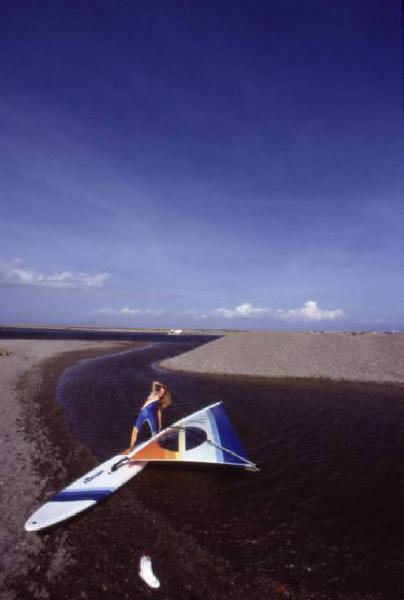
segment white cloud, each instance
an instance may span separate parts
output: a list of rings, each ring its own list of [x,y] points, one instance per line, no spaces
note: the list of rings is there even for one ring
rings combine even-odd
[[[176,317],[187,315],[193,319],[204,320],[214,317],[220,317],[226,319],[256,319],[267,316],[275,320],[286,320],[299,322],[306,321],[320,321],[335,320],[345,315],[341,309],[330,310],[326,310],[319,308],[316,301],[311,300],[306,302],[302,308],[292,309],[276,309],[268,307],[255,307],[252,303],[248,302],[243,303],[233,308],[228,308],[222,307],[208,312],[204,312],[189,310],[175,313]],[[161,310],[130,308],[131,307],[117,308],[109,308],[105,307],[94,311],[94,314],[102,315],[119,316],[147,315],[158,316],[166,313],[166,311]]]
[[[160,315],[165,312],[161,310],[145,309],[140,309],[125,307],[118,309],[109,308],[105,307],[94,311],[94,314],[103,315],[133,316],[134,315],[152,315],[156,316]]]
[[[334,320],[343,317],[344,313],[342,309],[326,310],[319,308],[316,301],[310,300],[304,303],[304,307],[296,309],[285,310],[281,309],[277,311],[281,318],[294,321],[317,321]]]
[[[22,266],[20,260],[15,259],[11,261],[0,260],[0,286],[11,285],[17,285],[35,287],[41,287],[65,289],[74,289],[97,288],[103,287],[106,281],[109,277],[109,273],[104,273],[90,274],[82,272],[76,273],[70,271],[66,271],[51,273],[44,273],[28,269]]]
[[[94,314],[98,314],[101,315],[105,314],[106,315],[110,315],[115,314],[115,311],[113,309],[109,308],[102,308],[95,311],[94,310]]]
[[[294,321],[320,321],[333,320],[343,317],[344,313],[342,309],[326,310],[319,308],[315,300],[308,300],[302,308],[290,309],[275,309],[268,307],[254,307],[252,303],[248,302],[240,304],[234,308],[221,308],[211,311],[210,315],[219,316],[230,319],[247,319],[265,316],[269,316],[273,318]],[[208,314],[199,315],[199,318],[210,316]]]
[[[249,318],[266,314],[271,310],[267,308],[261,308],[255,307],[250,303],[247,302],[239,305],[233,309],[224,308],[220,308],[214,311],[217,315],[223,316],[227,318]]]
[[[125,307],[115,312],[118,314],[127,315],[131,315],[140,314],[142,311],[138,309],[134,309],[126,307]]]

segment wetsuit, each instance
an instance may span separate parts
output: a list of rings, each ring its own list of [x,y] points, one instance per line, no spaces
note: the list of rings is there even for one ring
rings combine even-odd
[[[145,422],[148,422],[152,435],[154,435],[158,432],[157,413],[159,399],[155,399],[148,402],[141,410],[134,424],[138,431],[140,431],[140,429]]]

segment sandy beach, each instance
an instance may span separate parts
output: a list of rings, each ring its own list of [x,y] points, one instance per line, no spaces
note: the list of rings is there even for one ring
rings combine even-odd
[[[152,506],[156,491],[163,489],[165,474],[151,468],[147,479],[138,482],[136,496],[128,485],[101,507],[108,519],[102,520],[99,510],[88,511],[85,519],[72,520],[60,527],[35,534],[24,532],[24,522],[43,501],[64,486],[95,466],[97,460],[72,434],[62,407],[55,402],[57,383],[64,370],[84,358],[107,354],[146,345],[144,343],[17,340],[13,341],[1,340],[0,373],[2,384],[1,406],[2,422],[1,448],[3,460],[0,471],[2,516],[0,531],[1,546],[0,593],[2,600],[72,598],[95,600],[101,597],[112,599],[150,598],[152,593],[137,577],[139,555],[151,553],[165,584],[162,597],[217,600],[227,596],[239,600],[245,597],[246,589],[253,588],[261,596],[271,597],[275,584],[263,578],[249,582],[225,558],[212,556],[187,530],[181,531],[167,517],[163,518]]]
[[[262,573],[256,578],[253,567],[249,572],[247,561],[242,572],[230,561],[226,551],[222,554],[212,553],[202,541],[206,526],[201,515],[199,536],[192,535],[188,526],[179,527],[176,518],[178,488],[170,488],[165,471],[150,468],[147,478],[140,478],[135,487],[127,486],[96,511],[89,511],[85,517],[39,535],[26,533],[23,528],[25,520],[45,499],[94,466],[97,460],[77,439],[70,430],[63,407],[55,401],[58,381],[64,370],[82,359],[144,346],[143,342],[44,340],[0,340],[1,420],[0,444],[3,459],[0,469],[0,493],[3,513],[0,528],[0,595],[2,600],[62,598],[138,598],[149,598],[152,594],[137,578],[139,556],[146,552],[152,554],[164,584],[161,597],[216,600],[225,597],[239,600],[249,593],[254,597],[300,599],[329,597],[312,594],[303,588],[296,594],[277,579]],[[165,368],[194,372],[273,377],[322,377],[396,383],[404,381],[404,334],[367,334],[235,333],[163,362]],[[250,547],[255,557],[259,541],[248,531],[249,519],[238,521],[239,546]],[[192,472],[177,473],[179,480],[192,481],[197,495],[205,477],[201,472],[195,482]],[[284,548],[286,561],[287,544],[281,535],[277,548]],[[162,489],[166,490],[161,514],[162,500],[157,493]],[[193,487],[184,484],[192,499]],[[346,594],[340,598],[363,598]],[[267,532],[276,539],[276,529]],[[225,529],[230,525],[219,518]],[[206,474],[206,482],[212,486],[210,477]],[[396,387],[391,396],[401,393]],[[228,533],[218,536],[225,541]]]
[[[21,596],[11,583],[25,578],[28,573],[38,567],[37,558],[44,549],[45,537],[28,535],[23,529],[24,521],[45,496],[48,490],[48,481],[56,472],[63,480],[66,461],[54,453],[54,447],[48,433],[40,424],[38,417],[41,410],[46,410],[45,393],[43,406],[39,404],[45,382],[55,413],[63,427],[65,420],[62,408],[56,405],[54,398],[57,380],[63,370],[80,359],[114,352],[134,347],[134,343],[122,342],[113,342],[5,340],[0,340],[0,379],[1,383],[0,420],[1,425],[0,446],[2,459],[0,469],[0,492],[2,512],[0,531],[0,593],[3,600],[10,600]],[[47,579],[52,579],[69,564],[67,550],[61,545],[49,565]],[[46,597],[46,591],[38,589],[32,582],[32,597]],[[44,365],[53,360],[47,379],[44,383]],[[77,443],[72,443],[72,450],[77,447]],[[58,430],[56,426],[53,434],[58,435]],[[92,457],[86,456],[88,462]]]
[[[338,380],[385,383],[404,383],[404,333],[320,332],[241,332],[230,334],[185,354],[162,362],[161,366],[167,369],[199,373],[252,376],[274,378],[326,378]]]

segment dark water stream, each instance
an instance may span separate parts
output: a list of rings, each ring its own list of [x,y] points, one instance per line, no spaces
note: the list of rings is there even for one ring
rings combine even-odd
[[[392,600],[404,597],[402,552],[403,514],[403,390],[397,387],[309,380],[275,380],[231,377],[195,376],[159,371],[154,365],[164,358],[176,355],[199,345],[201,340],[153,342],[148,348],[102,358],[87,360],[66,371],[60,382],[58,393],[77,437],[102,461],[126,447],[132,423],[153,379],[160,378],[172,389],[174,404],[165,414],[166,424],[221,399],[248,455],[262,470],[258,474],[220,468],[151,465],[130,484],[139,500],[194,537],[215,557],[224,557],[240,568],[248,564],[252,574],[268,577],[316,593],[325,592],[327,598],[384,598]]]

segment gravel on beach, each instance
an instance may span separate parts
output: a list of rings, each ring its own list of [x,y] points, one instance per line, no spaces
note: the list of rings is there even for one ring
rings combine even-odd
[[[138,347],[145,343],[1,340],[0,375],[2,383],[0,448],[4,459],[0,467],[2,517],[0,528],[0,596],[2,600],[82,599],[93,600],[103,597],[111,599],[150,598],[150,590],[138,579],[138,564],[140,555],[151,554],[164,583],[164,598],[177,598],[218,600],[224,597],[241,600],[250,588],[259,597],[274,598],[276,583],[261,577],[246,580],[225,558],[213,556],[186,531],[180,531],[152,508],[140,502],[128,485],[106,502],[104,506],[88,511],[84,519],[73,519],[58,527],[34,534],[24,531],[24,522],[45,500],[95,466],[97,460],[74,436],[67,422],[64,410],[55,400],[59,378],[66,369],[82,359]],[[157,487],[149,486],[148,495],[161,488],[161,482]],[[100,518],[105,511],[109,514],[107,519]],[[149,479],[153,482],[153,468]],[[297,600],[292,593],[289,599]]]
[[[230,334],[182,355],[163,361],[160,366],[172,370],[211,374],[242,375],[275,378],[325,378],[352,381],[391,383],[404,383],[404,333],[338,332],[240,332]]]
[[[81,359],[135,348],[145,344],[129,342],[96,342],[48,340],[0,340],[0,396],[1,436],[0,494],[2,510],[0,529],[0,595],[3,600],[54,598],[132,598],[149,598],[151,592],[137,583],[138,556],[151,552],[165,583],[163,598],[217,599],[224,597],[240,600],[246,596],[272,598],[287,597],[291,600],[327,597],[300,590],[298,595],[278,582],[254,573],[247,579],[238,573],[229,560],[213,556],[186,531],[178,531],[168,518],[162,519],[149,504],[142,504],[128,486],[110,500],[103,511],[108,511],[109,519],[100,521],[101,511],[89,511],[85,519],[69,522],[64,527],[37,535],[24,532],[24,521],[45,499],[94,466],[96,462],[90,451],[79,443],[69,428],[63,408],[55,400],[58,381],[64,370]],[[164,361],[164,367],[200,372],[275,377],[322,377],[396,383],[404,381],[404,334],[294,333],[235,333],[204,345],[189,353]],[[164,476],[151,470],[147,498],[153,493],[152,479]],[[182,566],[180,579],[174,564]]]
[[[37,560],[45,545],[43,537],[28,534],[23,530],[24,523],[35,506],[39,505],[48,492],[49,481],[56,470],[63,480],[64,460],[56,455],[47,431],[39,425],[36,413],[40,410],[38,398],[42,393],[43,384],[50,387],[55,410],[64,422],[63,409],[54,402],[57,380],[62,368],[83,358],[108,353],[134,346],[124,342],[99,342],[44,340],[39,341],[25,340],[0,340],[0,450],[2,459],[0,463],[0,496],[2,515],[0,523],[0,593],[2,600],[13,600],[20,597],[18,590],[11,585],[11,581],[23,580],[32,569],[38,568]],[[54,555],[48,570],[50,579],[69,565],[68,551],[61,546]],[[54,372],[53,382],[43,382],[43,363],[61,355],[66,358]],[[41,591],[33,585],[31,598],[40,597]]]

